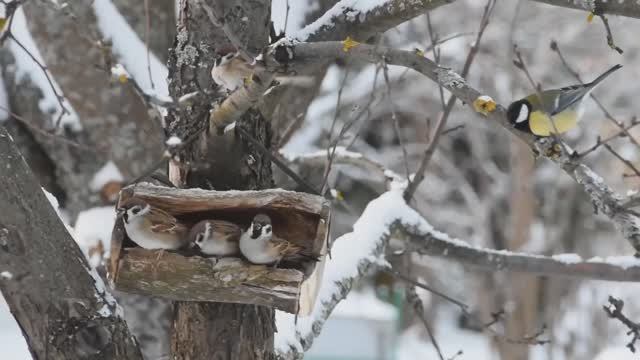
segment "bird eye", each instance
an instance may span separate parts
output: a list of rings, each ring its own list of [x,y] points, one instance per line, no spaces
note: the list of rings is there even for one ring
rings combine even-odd
[[[271,233],[272,228],[270,227],[272,226],[267,226],[265,227],[265,231],[267,234]]]
[[[137,214],[140,212],[141,208],[137,206],[133,208],[132,209],[132,214],[136,215]]]

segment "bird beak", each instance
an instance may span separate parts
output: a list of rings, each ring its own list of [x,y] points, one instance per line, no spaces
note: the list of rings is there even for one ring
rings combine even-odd
[[[117,208],[116,210],[117,218],[119,218],[123,216],[126,210],[125,208]]]

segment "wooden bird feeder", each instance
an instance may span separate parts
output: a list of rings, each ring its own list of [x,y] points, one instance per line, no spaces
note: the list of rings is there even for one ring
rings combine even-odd
[[[112,287],[119,291],[158,297],[179,301],[203,301],[252,304],[268,306],[305,316],[312,311],[322,277],[330,219],[330,205],[324,198],[311,194],[273,189],[257,191],[210,191],[199,189],[181,189],[157,186],[147,183],[140,183],[125,188],[120,192],[119,204],[131,198],[138,198],[171,214],[188,226],[192,225],[203,219],[216,219],[232,221],[246,230],[255,214],[265,213],[271,217],[274,233],[288,241],[308,247],[321,256],[320,261],[309,261],[291,268],[256,265],[240,258],[226,257],[210,257],[200,254],[196,250],[174,251],[147,250],[139,247],[127,237],[122,218],[117,220],[112,234],[109,276]]]

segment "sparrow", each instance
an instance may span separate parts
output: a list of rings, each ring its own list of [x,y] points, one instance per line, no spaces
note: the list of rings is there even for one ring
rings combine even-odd
[[[178,249],[188,244],[188,228],[177,220],[177,219],[160,208],[154,207],[142,200],[133,198],[120,205],[117,210],[118,216],[122,216],[126,232],[129,238],[139,246],[146,249]]]
[[[275,268],[283,260],[299,261],[310,260],[318,261],[318,257],[312,254],[305,248],[278,237],[273,234],[271,220],[266,214],[259,214],[254,217],[252,222],[247,231],[243,233],[240,239],[240,251],[249,261],[255,264],[273,264]]]
[[[208,255],[227,256],[239,254],[239,241],[242,234],[242,229],[234,223],[220,220],[204,220],[199,222],[191,228],[189,236],[189,241],[199,247],[201,252]]]
[[[214,61],[214,64],[211,71],[211,76],[215,83],[230,92],[242,87],[252,76],[254,72],[264,70],[263,65],[256,60],[249,64],[234,48],[221,48],[219,54]],[[313,77],[309,76],[295,76],[277,75],[274,84],[298,86],[301,87],[310,87],[313,83]]]
[[[233,91],[241,87],[251,76],[256,69],[257,64],[252,65],[243,59],[238,52],[231,51],[216,58],[211,71],[211,75],[214,82],[228,91]]]

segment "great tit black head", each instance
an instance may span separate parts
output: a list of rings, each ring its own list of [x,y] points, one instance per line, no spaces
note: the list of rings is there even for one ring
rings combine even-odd
[[[514,102],[510,104],[507,110],[507,117],[511,124],[517,129],[522,131],[529,132],[529,118],[532,108],[531,103],[525,98]]]

